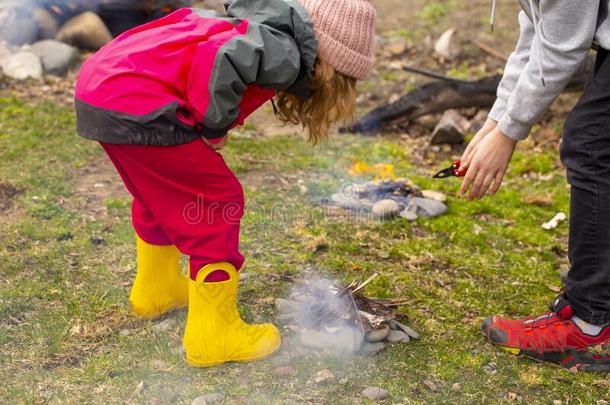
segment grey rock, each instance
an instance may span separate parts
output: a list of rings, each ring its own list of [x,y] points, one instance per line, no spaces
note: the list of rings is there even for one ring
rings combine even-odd
[[[443,115],[433,131],[430,143],[434,145],[443,144],[460,144],[464,142],[465,131],[467,130],[468,122],[464,117],[454,110],[448,110]]]
[[[290,364],[290,358],[286,355],[278,355],[280,356],[276,356],[271,359],[271,363],[273,367],[277,367],[286,366]]]
[[[40,80],[43,74],[43,70],[41,62],[39,58],[31,52],[27,51],[21,51],[17,53],[9,56],[5,61],[2,66],[3,73],[10,78],[18,80],[25,80],[30,78]]]
[[[447,212],[447,206],[442,202],[426,198],[418,197],[411,197],[409,201],[407,209],[408,211],[415,212],[418,216],[425,217],[429,218],[439,216]]]
[[[4,64],[7,59],[12,55],[12,52],[9,46],[4,41],[0,41],[0,67]]]
[[[443,202],[443,203],[447,201],[447,196],[443,193],[438,191],[432,190],[422,190],[422,194],[424,198],[426,198],[438,201]]]
[[[374,355],[380,352],[385,349],[386,345],[385,343],[381,342],[377,342],[373,343],[365,342],[361,347],[360,352],[364,355],[369,356]]]
[[[373,205],[372,210],[373,214],[377,217],[382,219],[389,218],[396,216],[402,209],[401,205],[397,202],[393,200],[389,199],[385,199],[377,202]]]
[[[165,332],[172,328],[176,324],[176,320],[172,318],[166,318],[161,321],[153,325],[152,328],[155,332]]]
[[[9,44],[19,46],[31,43],[35,41],[37,36],[37,31],[36,23],[29,8],[15,1],[2,1],[0,4],[0,41],[5,41]]]
[[[307,329],[302,332],[300,338],[300,343],[307,347],[318,350],[327,350],[336,352],[342,354],[348,355],[356,353],[362,346],[364,339],[362,332],[352,328],[342,328],[335,333],[331,333],[317,330]]]
[[[196,400],[202,401],[201,400],[205,401],[206,404],[211,404],[217,402],[218,402],[224,399],[224,395],[222,393],[214,392],[215,393],[211,393],[205,394],[196,398]]]
[[[414,221],[418,219],[418,214],[417,216],[416,210],[411,209],[411,211],[408,207],[400,211],[398,215],[401,217],[406,219],[410,221]]]
[[[105,24],[98,15],[92,12],[85,12],[71,19],[62,26],[56,36],[57,40],[83,49],[92,50],[97,50],[109,42],[113,39],[112,35]]]
[[[276,308],[283,314],[294,312],[298,311],[299,308],[297,303],[285,299],[279,298],[278,297],[275,301]]]
[[[275,374],[279,376],[286,377],[287,377],[291,376],[295,374],[295,371],[293,367],[287,366],[282,366],[275,368]]]
[[[390,328],[388,325],[384,324],[380,328],[376,329],[372,329],[371,331],[367,333],[365,337],[367,341],[372,343],[381,341],[385,339],[387,339],[386,338],[390,332]]]
[[[407,335],[404,331],[400,330],[391,330],[386,338],[388,342],[395,343],[401,342],[402,343],[408,343],[410,340],[409,335]]]
[[[51,39],[55,37],[59,29],[59,25],[57,20],[50,12],[45,9],[40,7],[36,7],[32,12],[32,16],[36,24],[37,28],[37,37],[40,39]]]
[[[362,395],[368,399],[376,401],[383,400],[389,397],[389,392],[383,388],[370,386],[372,387],[367,387],[362,391]]]
[[[420,335],[410,327],[399,322],[394,320],[390,320],[389,323],[391,328],[397,330],[401,330],[405,332],[410,337],[416,340],[420,340]]]
[[[365,205],[358,199],[351,195],[341,192],[332,194],[330,198],[332,202],[336,204],[340,207],[346,209],[357,210],[365,208]]]
[[[46,72],[54,75],[63,76],[67,71],[75,62],[78,56],[78,52],[76,48],[61,42],[49,39],[34,43],[31,47],[31,52],[39,57]]]
[[[207,401],[204,398],[200,397],[196,397],[191,403],[191,405],[207,405]]]

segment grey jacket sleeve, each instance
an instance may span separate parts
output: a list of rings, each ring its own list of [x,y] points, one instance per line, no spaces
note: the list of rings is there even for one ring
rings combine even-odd
[[[530,54],[530,50],[534,36],[534,29],[532,23],[524,11],[520,11],[518,18],[520,27],[520,36],[516,48],[509,57],[505,67],[503,76],[497,90],[497,98],[488,116],[495,121],[500,121],[506,112],[508,101],[515,88],[522,70],[529,60]]]
[[[233,38],[220,48],[216,54],[213,68],[209,84],[209,100],[208,107],[203,120],[204,136],[210,139],[223,137],[239,116],[239,106],[248,85],[253,84],[266,88],[276,90],[282,90],[288,88],[297,78],[300,67],[300,54],[293,38],[289,35],[272,27],[250,21],[247,33]]]
[[[532,41],[529,60],[523,68],[515,87],[508,100],[506,111],[498,123],[500,130],[514,140],[526,139],[533,124],[537,122],[555,99],[563,90],[586,56],[592,44],[596,29],[599,6],[599,0],[581,0],[577,1],[561,0],[540,0],[540,10],[531,10],[538,15],[538,34]]]

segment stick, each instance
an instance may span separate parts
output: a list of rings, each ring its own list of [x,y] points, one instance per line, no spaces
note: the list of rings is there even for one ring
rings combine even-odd
[[[474,40],[473,43],[479,48],[486,53],[506,63],[508,59],[504,54],[489,46],[477,40]]]
[[[364,287],[368,284],[378,276],[378,273],[375,273],[372,275],[359,286],[350,293],[352,294],[358,291]]]
[[[450,82],[463,82],[464,80],[459,79],[450,77],[437,72],[432,71],[427,69],[410,66],[403,66],[403,70],[413,73],[440,80]]]

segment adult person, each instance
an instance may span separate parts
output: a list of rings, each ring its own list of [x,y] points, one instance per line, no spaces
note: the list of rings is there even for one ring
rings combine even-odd
[[[556,0],[521,0],[522,10],[519,14],[520,38],[507,63],[503,78],[497,92],[497,99],[484,126],[475,136],[462,156],[463,166],[467,171],[460,191],[471,199],[481,198],[487,193],[494,194],[499,188],[518,141],[526,138],[533,124],[537,122],[564,88],[592,47],[598,48],[594,72],[582,96],[565,122],[560,158],[567,168],[567,178],[571,188],[569,246],[570,269],[564,293],[558,297],[552,306],[552,312],[540,316],[514,320],[494,316],[485,320],[482,328],[491,343],[515,354],[523,354],[541,360],[589,370],[610,370],[610,357],[594,353],[591,347],[609,345],[610,339],[610,188],[610,37],[609,0],[560,1]]]

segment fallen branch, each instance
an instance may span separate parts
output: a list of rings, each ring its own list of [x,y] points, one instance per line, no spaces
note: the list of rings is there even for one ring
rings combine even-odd
[[[372,134],[381,130],[385,124],[400,120],[406,122],[411,121],[419,117],[431,114],[441,113],[449,109],[477,107],[478,108],[488,108],[492,106],[496,96],[496,91],[501,79],[501,75],[490,76],[476,81],[448,80],[442,79],[443,75],[438,73],[442,81],[438,81],[427,83],[401,97],[397,101],[383,105],[374,109],[348,127],[339,129],[341,133],[350,132],[355,133]],[[581,91],[592,74],[595,59],[591,57],[585,60],[564,91],[574,92]],[[423,74],[424,69],[417,69],[419,74]]]
[[[508,59],[508,57],[502,53],[495,49],[477,40],[474,40],[473,43],[475,45],[484,52],[506,63]]]

